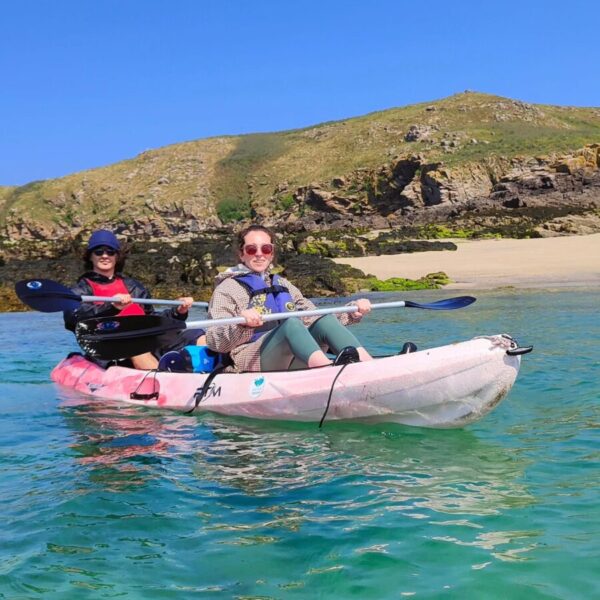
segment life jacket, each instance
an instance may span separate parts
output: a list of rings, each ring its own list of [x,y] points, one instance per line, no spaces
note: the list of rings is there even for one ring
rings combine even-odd
[[[117,294],[130,294],[123,280],[119,277],[115,277],[114,280],[108,283],[104,283],[96,282],[90,279],[85,278],[92,290],[92,295],[99,296],[111,297]],[[146,314],[142,306],[138,304],[133,303],[128,306],[119,312],[117,316],[145,315]]]
[[[272,275],[270,287],[260,276],[250,273],[234,277],[234,278],[250,294],[248,308],[254,308],[261,314],[265,314],[287,312],[295,310],[295,304],[287,288],[279,284],[280,277],[277,275]],[[279,325],[280,321],[270,321],[265,323],[260,327],[255,329],[251,341],[254,341],[272,329]]]

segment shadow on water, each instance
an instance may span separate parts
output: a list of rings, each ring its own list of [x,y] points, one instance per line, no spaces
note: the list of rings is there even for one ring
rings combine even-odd
[[[473,564],[495,558],[505,562],[538,548],[540,532],[523,524],[516,528],[508,516],[537,502],[524,483],[528,460],[501,445],[484,441],[469,430],[429,430],[392,425],[370,426],[336,423],[321,430],[309,424],[246,421],[207,414],[198,417],[168,414],[73,396],[64,396],[59,410],[70,432],[70,448],[78,464],[77,488],[88,498],[110,492],[110,515],[119,514],[120,530],[150,516],[151,530],[132,530],[127,543],[160,546],[156,560],[161,560],[185,538],[193,549],[201,545],[203,561],[212,566],[201,569],[204,582],[227,580],[226,590],[233,591],[240,577],[250,583],[255,577],[250,565],[260,563],[276,580],[304,586],[341,564],[351,570],[369,562],[388,569],[390,560],[402,569],[410,569],[405,557],[408,539],[417,545],[412,560],[424,565],[431,561],[429,544],[468,553]],[[86,502],[82,497],[62,509],[78,516]],[[298,562],[291,570],[283,558],[293,554]],[[231,580],[230,565],[235,564],[241,568]],[[289,573],[283,579],[273,573]]]
[[[256,422],[210,415],[196,417],[168,414],[91,399],[61,391],[63,401],[59,410],[72,434],[71,449],[79,465],[84,466],[90,482],[113,491],[144,485],[163,477],[163,464],[178,462],[186,465],[185,478],[192,477],[207,496],[218,497],[220,503],[238,502],[240,493],[249,498],[263,499],[318,498],[324,489],[331,500],[337,496],[354,503],[358,494],[366,504],[385,504],[388,510],[398,509],[410,515],[424,510],[442,513],[480,515],[495,514],[507,508],[529,505],[533,500],[521,480],[527,463],[502,446],[484,442],[468,430],[437,431],[406,427],[392,424],[373,426],[334,423],[319,431],[314,424]]]
[[[525,467],[522,460],[515,460],[504,448],[483,442],[469,431],[444,431],[417,429],[394,425],[378,426],[337,425],[321,431],[305,426],[283,427],[278,424],[261,424],[219,421],[211,418],[202,423],[211,428],[214,438],[211,443],[199,446],[193,456],[195,473],[204,478],[210,478],[221,485],[239,489],[250,495],[261,496],[330,485],[333,491],[339,486],[346,491],[360,489],[390,510],[396,507],[409,512],[425,509],[444,513],[493,514],[505,508],[529,504],[532,500],[524,485],[519,482]],[[352,502],[356,502],[356,494],[351,492]]]

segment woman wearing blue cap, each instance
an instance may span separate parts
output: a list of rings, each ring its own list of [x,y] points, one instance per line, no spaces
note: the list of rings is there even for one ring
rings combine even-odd
[[[103,317],[156,314],[151,305],[143,305],[132,303],[131,298],[151,298],[150,293],[139,281],[122,274],[126,257],[118,240],[111,231],[101,229],[93,232],[90,238],[83,258],[86,271],[81,275],[72,291],[79,295],[115,297],[119,298],[119,302],[92,303],[83,301],[77,309],[64,312],[65,327],[73,332],[80,321],[92,318]],[[204,342],[203,330],[185,329],[173,333],[171,338],[165,337],[162,341],[164,345],[156,349],[155,354],[147,353],[130,357],[134,367],[140,369],[155,369],[158,365],[157,357],[168,351]],[[188,311],[193,302],[192,297],[180,297],[181,305],[162,311],[164,315],[179,320],[185,321],[188,315]]]

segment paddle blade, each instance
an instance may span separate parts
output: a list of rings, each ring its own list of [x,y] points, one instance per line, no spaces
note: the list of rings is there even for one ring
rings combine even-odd
[[[422,304],[405,300],[405,306],[410,307],[433,310],[450,310],[463,308],[475,302],[476,298],[469,296],[462,296],[453,298],[445,299],[430,303]]]
[[[107,360],[113,360],[127,358],[152,351],[161,346],[161,336],[177,330],[185,329],[185,322],[160,315],[141,315],[139,316],[111,317],[94,318],[82,321],[77,325],[75,334],[79,344],[86,353],[92,357]]]
[[[15,286],[16,294],[23,303],[36,310],[43,312],[54,312],[77,309],[81,302],[81,297],[74,293],[68,288],[51,280],[43,279],[30,279],[19,281]]]

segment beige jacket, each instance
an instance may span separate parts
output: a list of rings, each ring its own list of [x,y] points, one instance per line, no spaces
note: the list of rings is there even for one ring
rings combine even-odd
[[[252,328],[240,325],[226,325],[217,327],[211,327],[207,329],[207,346],[213,350],[222,353],[229,353],[234,363],[236,371],[260,371],[260,349],[262,344],[267,336],[263,335],[257,340],[250,342],[254,332]],[[208,318],[215,319],[236,317],[249,306],[250,297],[246,289],[232,277],[250,272],[241,264],[220,274],[216,278],[216,288],[209,303],[208,312]],[[288,289],[297,310],[310,310],[315,308],[314,304],[302,295],[301,291],[284,278],[280,278],[279,283]],[[353,314],[342,313],[336,316],[342,325],[348,325],[359,320],[353,318]],[[319,317],[308,317],[302,320],[307,327]],[[265,276],[270,278],[270,273],[266,271]]]

